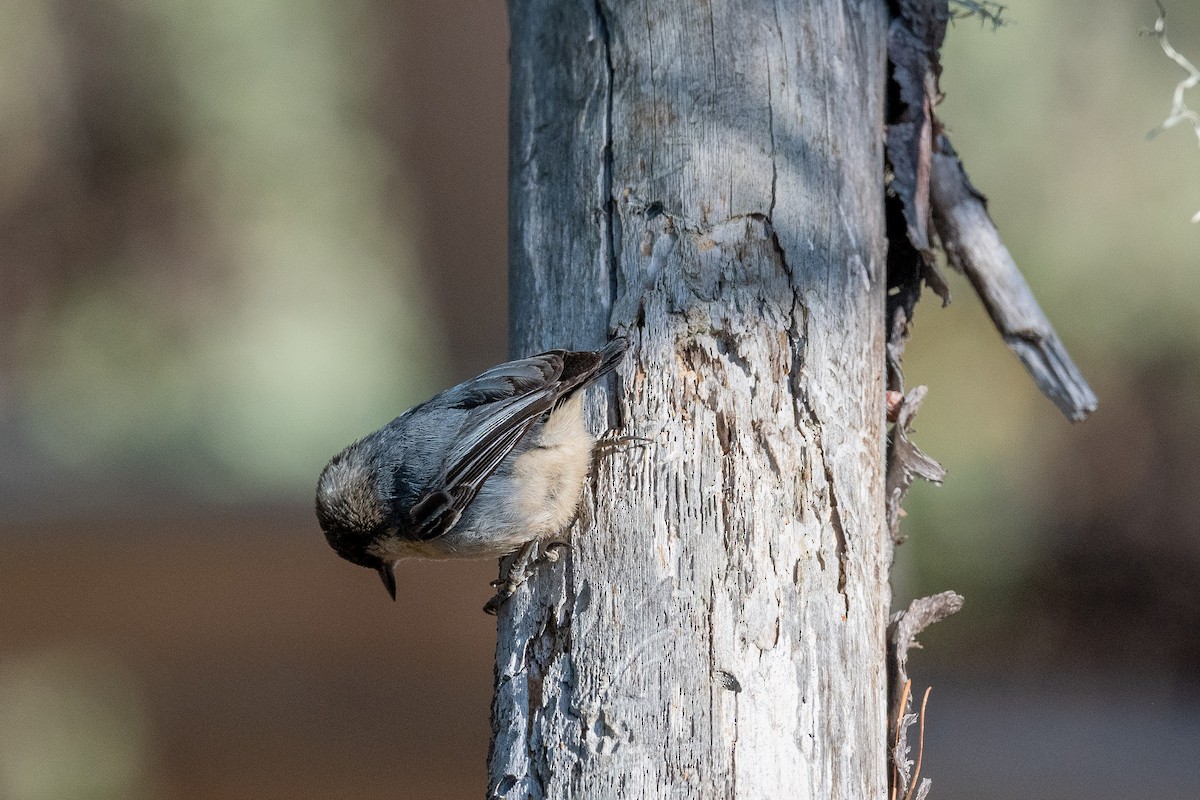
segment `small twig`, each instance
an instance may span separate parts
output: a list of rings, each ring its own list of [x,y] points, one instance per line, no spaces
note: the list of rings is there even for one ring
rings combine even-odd
[[[895,749],[900,747],[900,739],[907,727],[903,720],[908,713],[908,694],[912,689],[912,680],[905,680],[904,689],[900,694],[900,708],[896,713],[896,734],[895,739],[892,743],[892,769],[894,776],[892,783],[892,800],[896,800],[896,790],[900,785],[900,763],[895,761]]]
[[[926,690],[924,694],[919,715],[919,734],[917,756],[916,763],[905,800],[910,800],[912,793],[917,786],[920,773],[923,756],[923,741],[926,713],[926,705],[932,688],[930,685]]]
[[[897,713],[896,728],[897,733],[895,737],[894,745],[899,744],[900,738],[900,734],[903,724],[903,718],[905,714],[911,688],[912,681],[909,679],[905,681],[899,703],[899,709]]]
[[[891,800],[896,800],[898,787],[901,775],[899,768],[894,756],[894,752],[898,748],[904,726],[904,720],[907,710],[907,704],[911,686],[911,679],[905,681],[896,715],[895,728],[895,735],[892,749],[893,753],[892,764],[893,776],[891,796]]]

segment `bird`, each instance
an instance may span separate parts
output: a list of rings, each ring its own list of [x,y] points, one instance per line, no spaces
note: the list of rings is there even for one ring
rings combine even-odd
[[[583,391],[614,370],[627,352],[628,340],[618,336],[596,351],[553,350],[500,364],[433,397],[336,453],[319,475],[315,505],[317,519],[331,548],[346,561],[377,571],[393,601],[396,596],[396,564],[407,557],[440,559],[495,557],[521,551],[520,561],[526,564],[539,545],[565,530],[574,521],[597,441],[583,423]],[[505,583],[509,595],[522,578],[510,577]]]

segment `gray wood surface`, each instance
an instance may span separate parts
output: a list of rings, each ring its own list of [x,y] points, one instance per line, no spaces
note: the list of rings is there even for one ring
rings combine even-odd
[[[884,517],[884,248],[882,136],[887,4],[876,2],[791,3],[671,0],[650,4],[511,0],[511,339],[513,356],[553,347],[596,347],[617,331],[631,337],[631,352],[607,390],[592,391],[588,415],[595,429],[648,438],[599,461],[567,557],[545,567],[500,610],[489,798],[882,798],[886,790],[887,709],[885,660],[891,543]]]

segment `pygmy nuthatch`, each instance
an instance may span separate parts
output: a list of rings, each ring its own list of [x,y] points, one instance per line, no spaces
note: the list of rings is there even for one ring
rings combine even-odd
[[[422,403],[335,455],[319,477],[315,513],[331,547],[347,561],[377,570],[394,600],[396,589],[394,570],[397,561],[409,557],[447,558],[500,556],[513,552],[528,542],[547,539],[564,530],[574,519],[596,440],[585,428],[582,410],[583,389],[611,371],[625,355],[627,340],[617,337],[599,351],[553,351],[501,364]]]

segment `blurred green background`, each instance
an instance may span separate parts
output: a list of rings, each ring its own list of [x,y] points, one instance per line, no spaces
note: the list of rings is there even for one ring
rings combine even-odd
[[[505,357],[506,15],[496,0],[431,3],[8,0],[0,14],[0,702],[0,798],[7,800],[478,797],[484,788],[494,625],[479,612],[494,565],[404,563],[398,605],[387,604],[375,580],[331,555],[310,513],[313,482],[330,453],[429,393]],[[950,470],[945,486],[914,488],[895,569],[896,602],[951,587],[967,595],[966,610],[925,634],[913,677],[933,683],[923,773],[934,779],[935,798],[1200,797],[1200,262],[1200,150],[1190,129],[1145,138],[1166,116],[1181,72],[1141,30],[1154,23],[1153,3],[1021,1],[1008,8],[1010,25],[995,32],[968,19],[953,26],[945,50],[941,116],[1014,255],[1102,402],[1091,421],[1072,427],[1036,392],[961,278],[952,275],[953,305],[921,304],[905,362],[908,382],[930,385],[915,441]],[[1200,62],[1200,4],[1169,3],[1171,42]]]

